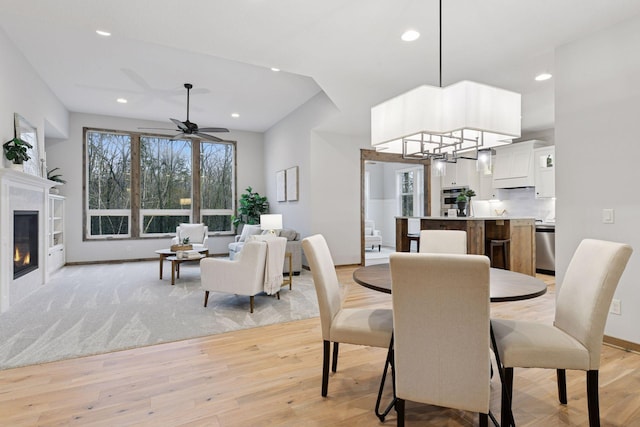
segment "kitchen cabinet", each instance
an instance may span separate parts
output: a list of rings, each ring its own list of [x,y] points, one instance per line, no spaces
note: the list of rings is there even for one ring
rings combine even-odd
[[[498,199],[498,195],[497,191],[493,186],[493,173],[485,174],[481,171],[479,171],[478,183],[477,200],[493,200]],[[492,165],[495,164],[494,156],[492,156]]]
[[[50,273],[62,267],[65,263],[65,246],[64,219],[65,197],[57,195],[49,194],[48,199],[49,203],[48,210],[48,253],[47,272]]]
[[[478,187],[478,175],[476,169],[476,164],[475,160],[463,159],[458,159],[456,163],[447,163],[445,175],[441,178],[441,184],[442,188],[457,187],[467,186],[475,191]]]
[[[495,147],[496,153],[493,177],[493,184],[494,188],[533,187],[535,182],[534,165],[534,156],[533,149],[541,145],[541,141],[531,140],[499,147]]]
[[[535,190],[536,198],[550,198],[555,197],[555,146],[534,149],[535,185]]]

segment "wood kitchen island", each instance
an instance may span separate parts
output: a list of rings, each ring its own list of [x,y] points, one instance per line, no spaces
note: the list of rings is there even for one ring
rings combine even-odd
[[[486,247],[488,239],[510,239],[510,270],[517,272],[535,276],[535,256],[536,252],[535,243],[535,219],[522,217],[429,217],[396,217],[396,252],[410,252],[410,240],[408,236],[408,219],[419,220],[421,230],[441,229],[446,230],[462,230],[467,232],[467,253],[472,254],[488,255]]]

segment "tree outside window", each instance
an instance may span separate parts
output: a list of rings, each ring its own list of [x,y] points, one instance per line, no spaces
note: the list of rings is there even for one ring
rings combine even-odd
[[[186,139],[172,139],[166,136],[141,134],[132,132],[85,129],[86,158],[85,167],[87,184],[85,196],[87,211],[86,238],[102,238],[149,237],[174,233],[177,225],[184,222],[205,222],[210,232],[233,233],[231,218],[234,212],[235,188],[235,142],[214,142]]]

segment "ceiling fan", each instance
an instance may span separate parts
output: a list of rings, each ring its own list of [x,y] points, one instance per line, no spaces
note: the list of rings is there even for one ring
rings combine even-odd
[[[187,113],[185,122],[177,119],[171,118],[170,119],[177,127],[176,131],[181,132],[171,138],[174,139],[178,139],[181,137],[194,137],[217,142],[225,141],[222,139],[207,133],[229,132],[229,129],[218,127],[209,127],[199,128],[197,124],[190,121],[189,118],[190,92],[194,85],[185,82],[184,86],[187,90]],[[174,129],[158,128],[139,128],[143,129],[173,130]]]

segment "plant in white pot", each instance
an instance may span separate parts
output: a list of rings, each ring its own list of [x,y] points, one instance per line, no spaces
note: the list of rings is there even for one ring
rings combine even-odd
[[[12,138],[14,139],[8,141],[3,144],[4,154],[5,152],[5,157],[15,165],[22,165],[26,161],[30,159],[28,152],[28,148],[32,148],[32,145],[25,141],[17,137]]]

